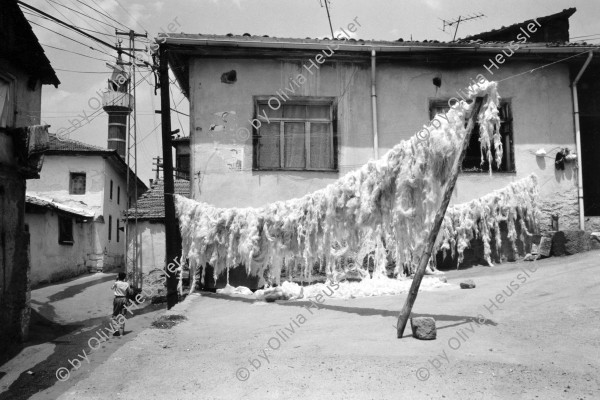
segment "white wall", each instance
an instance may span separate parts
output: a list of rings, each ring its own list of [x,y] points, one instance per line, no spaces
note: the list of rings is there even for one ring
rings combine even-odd
[[[126,223],[122,220],[123,212],[128,209],[128,205],[126,180],[126,176],[120,175],[111,162],[106,161],[103,199],[104,203],[103,212],[105,222],[99,234],[104,242],[105,256],[104,264],[109,268],[120,267],[125,267],[125,258],[124,260],[126,240],[124,231],[118,233],[118,241],[117,238],[117,220],[122,228]],[[108,240],[109,216],[112,216],[112,227],[111,240]],[[111,200],[110,196],[110,183],[112,179],[113,185],[113,195]],[[118,198],[119,186],[121,191],[120,198]]]
[[[89,271],[86,266],[93,248],[93,222],[77,223],[73,217],[73,245],[58,244],[59,231],[58,214],[50,210],[43,214],[33,213],[25,213],[25,222],[29,225],[30,243],[31,284],[35,285],[45,282],[52,282],[81,274]]]
[[[332,183],[346,172],[367,162],[372,155],[373,136],[371,119],[370,68],[366,64],[328,61],[312,75],[303,71],[299,62],[284,60],[254,60],[197,58],[190,61],[190,80],[192,155],[192,198],[222,207],[260,206],[275,201],[299,197]],[[429,121],[429,100],[458,97],[456,90],[463,90],[480,74],[493,81],[511,77],[498,85],[500,95],[511,100],[513,119],[515,172],[495,173],[491,177],[486,173],[465,173],[460,175],[452,202],[459,203],[474,199],[533,173],[538,174],[540,189],[540,207],[543,212],[542,227],[548,227],[551,213],[559,213],[562,229],[577,229],[577,207],[576,172],[571,165],[564,171],[555,171],[553,159],[537,159],[532,153],[543,147],[548,151],[557,147],[575,149],[571,97],[568,65],[559,64],[528,74],[512,77],[542,64],[510,59],[492,77],[482,65],[474,63],[470,66],[452,67],[436,65],[377,62],[377,97],[380,156],[396,144],[414,134]],[[240,128],[252,129],[248,120],[253,117],[253,95],[274,95],[276,91],[289,86],[289,79],[302,71],[308,79],[297,94],[307,96],[338,96],[339,172],[275,171],[252,171],[252,141],[241,139],[234,134]],[[231,171],[219,153],[227,154],[232,147],[243,148],[244,154],[241,171]],[[215,113],[234,110],[237,118],[229,120],[224,131],[210,132],[210,125],[221,123]],[[231,69],[237,70],[237,83],[222,84],[220,74]],[[441,77],[442,85],[437,89],[432,82],[433,77]]]
[[[164,269],[166,259],[165,248],[165,230],[164,223],[160,222],[157,223],[148,221],[138,220],[138,242],[142,245],[137,247],[141,249],[141,256],[138,250],[138,260],[141,260],[142,269],[142,273],[146,274],[154,269]],[[133,233],[128,240],[128,271],[132,271],[131,261],[133,258],[133,248],[135,241]],[[133,224],[129,224],[132,230]]]
[[[83,202],[86,207],[93,209],[96,217],[94,223],[92,234],[92,250],[86,265],[91,269],[106,271],[112,269],[125,266],[125,236],[123,231],[119,233],[119,241],[117,241],[117,220],[122,217],[122,211],[127,210],[126,182],[124,174],[120,175],[110,160],[98,155],[46,155],[40,180],[28,181],[27,190],[29,194],[38,195],[51,198],[64,204],[81,207]],[[70,172],[86,172],[86,193],[82,195],[69,194]],[[110,242],[108,238],[109,216],[112,216],[112,232]],[[113,200],[110,199],[110,180],[113,180]],[[120,202],[117,202],[118,187],[121,188]],[[103,220],[97,218],[102,216]]]

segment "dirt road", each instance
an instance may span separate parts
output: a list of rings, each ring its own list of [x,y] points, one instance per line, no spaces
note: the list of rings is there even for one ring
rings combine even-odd
[[[99,349],[91,354],[88,343],[91,337],[108,326],[109,317],[112,313],[112,292],[110,288],[115,278],[116,273],[98,273],[83,276],[63,282],[49,285],[33,290],[31,296],[32,314],[30,338],[22,350],[16,349],[8,362],[0,366],[0,400],[38,399],[43,400],[55,399],[80,380],[88,377],[93,370],[104,362],[121,346],[134,339],[137,334],[149,326],[155,316],[165,309],[165,305],[156,305],[133,311],[135,315],[126,322],[126,333],[122,338],[113,337],[101,342]],[[73,368],[68,360],[78,359],[77,354],[81,355],[86,351],[85,359],[79,359],[82,365],[79,369],[69,372],[68,378],[63,381],[57,381],[56,372],[59,368]]]
[[[305,301],[269,303],[255,302],[242,296],[228,297],[209,294],[190,296],[186,303],[177,306],[174,313],[185,314],[189,319],[169,330],[148,329],[113,353],[109,359],[59,398],[65,400],[120,398],[125,399],[264,399],[298,398],[321,399],[600,399],[600,251],[568,257],[447,272],[449,283],[457,284],[465,278],[473,279],[477,285],[476,289],[421,292],[413,310],[416,315],[435,317],[439,329],[436,341],[419,341],[408,335],[403,339],[396,339],[394,325],[405,296],[337,300],[329,299],[317,306]]]

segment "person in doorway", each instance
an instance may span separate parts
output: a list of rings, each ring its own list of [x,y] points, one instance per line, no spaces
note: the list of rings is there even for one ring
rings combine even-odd
[[[113,320],[120,314],[124,315],[126,311],[125,307],[127,304],[128,298],[131,288],[128,282],[126,282],[127,276],[125,272],[119,272],[117,279],[112,286],[111,289],[114,293],[113,308],[113,312],[112,316]],[[119,325],[119,335],[122,337],[124,334],[125,323],[123,319],[123,323]]]

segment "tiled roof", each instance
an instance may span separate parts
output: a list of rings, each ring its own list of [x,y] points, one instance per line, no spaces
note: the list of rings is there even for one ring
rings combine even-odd
[[[256,48],[269,47],[302,49],[323,48],[328,45],[333,46],[340,45],[340,50],[359,51],[366,51],[375,48],[382,52],[396,48],[408,48],[415,50],[425,51],[436,48],[459,49],[468,49],[477,50],[483,47],[498,48],[505,48],[508,41],[488,41],[476,40],[473,35],[460,41],[446,42],[437,40],[407,41],[401,38],[395,41],[354,39],[343,40],[326,38],[285,38],[245,34],[241,35],[228,34],[226,35],[204,34],[171,33],[167,35],[163,34],[158,34],[159,41],[180,46],[211,46],[236,47],[251,47]],[[524,43],[521,48],[549,48],[578,46],[585,47],[600,48],[600,45],[581,43],[543,43]]]
[[[60,83],[50,62],[36,36],[21,7],[16,0],[4,0],[1,5],[0,20],[0,49],[2,56],[21,69],[31,75],[40,79],[42,84],[51,84],[57,87]]]
[[[88,208],[82,203],[82,207],[75,207],[63,204],[54,199],[46,198],[40,196],[32,195],[26,195],[26,204],[51,209],[59,210],[67,213],[89,218],[94,217],[95,214],[93,210]]]
[[[117,152],[115,150],[111,150],[97,146],[88,144],[74,140],[70,139],[64,138],[59,139],[55,134],[49,134],[49,148],[46,153],[62,153],[66,152],[81,153],[106,153],[108,154]]]
[[[150,189],[139,198],[137,204],[137,219],[164,219],[164,180],[160,180],[154,182]],[[174,183],[175,185],[175,194],[187,197],[190,197],[190,181],[181,179],[176,179]],[[135,216],[135,209],[130,207],[125,217],[132,220]]]
[[[511,31],[534,21],[533,18],[525,21],[518,23],[513,24],[509,26],[499,28],[469,36],[463,39],[461,39],[465,41],[474,40],[480,39],[485,40],[503,33],[507,31]],[[567,19],[571,16],[576,12],[576,8],[569,8],[557,13],[551,15],[535,18],[539,23],[543,25],[547,23],[552,20],[563,19]]]

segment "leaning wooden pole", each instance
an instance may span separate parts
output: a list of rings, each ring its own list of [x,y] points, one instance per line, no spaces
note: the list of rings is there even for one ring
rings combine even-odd
[[[461,150],[454,162],[451,172],[450,178],[445,188],[443,200],[440,207],[437,212],[418,266],[416,271],[405,303],[399,315],[397,325],[397,337],[402,338],[404,330],[411,313],[422,280],[429,260],[430,259],[437,236],[442,223],[454,189],[461,166],[467,150],[474,125],[483,101],[483,97],[477,97],[473,105],[472,112],[467,127]]]

